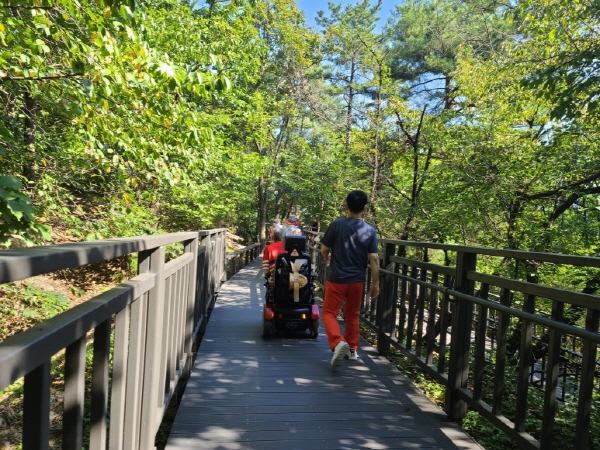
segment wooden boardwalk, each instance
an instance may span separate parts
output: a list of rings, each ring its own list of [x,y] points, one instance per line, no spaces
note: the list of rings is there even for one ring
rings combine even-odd
[[[167,450],[209,449],[214,450],[420,449],[482,449],[454,424],[446,420],[443,413],[365,341],[361,340],[358,361],[347,361],[338,373],[330,372],[329,364],[332,354],[328,346],[322,324],[320,336],[315,340],[306,337],[273,337],[267,340],[261,339],[261,317],[264,287],[259,258],[223,285],[198,353],[191,378],[188,383],[167,443]]]

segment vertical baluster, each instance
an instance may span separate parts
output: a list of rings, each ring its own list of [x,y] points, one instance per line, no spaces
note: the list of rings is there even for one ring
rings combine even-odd
[[[589,448],[590,423],[593,397],[594,393],[594,382],[596,366],[597,350],[597,345],[588,339],[584,339],[582,355],[583,356],[579,394],[577,423],[576,428],[576,436],[573,449],[577,450],[583,450]],[[586,317],[586,330],[595,333],[599,332],[600,312],[598,309],[588,309]]]
[[[488,308],[482,305],[478,305],[478,317],[476,326],[475,345],[475,350],[474,354],[475,364],[473,375],[473,398],[478,401],[481,400],[483,383],[484,381],[486,345],[487,320]],[[483,284],[479,292],[479,298],[488,299],[489,289],[489,285]]]
[[[517,400],[515,416],[515,431],[520,432],[524,432],[527,413],[528,397],[528,381],[530,374],[530,360],[532,356],[532,347],[533,325],[530,321],[523,319],[521,326],[521,337],[519,355],[519,361],[517,381]],[[526,293],[523,308],[524,312],[535,313],[535,297]]]
[[[411,350],[413,347],[413,342],[415,338],[415,323],[417,315],[416,312],[417,298],[417,284],[411,281],[409,284],[408,309],[406,331],[406,349]],[[418,275],[418,268],[414,265],[411,269],[410,279],[416,279]]]
[[[171,295],[174,275],[170,275],[165,281],[165,286],[166,300],[164,303],[164,321],[166,325],[163,340],[165,347],[164,351],[165,365],[165,391],[169,390],[171,384],[176,378],[175,364],[176,356],[174,352],[174,343],[177,327],[178,329],[177,319],[175,313],[176,305],[173,304],[172,297]]]
[[[407,315],[407,299],[408,283],[406,279],[402,277],[400,284],[400,293],[398,303],[399,313],[398,336],[398,342],[406,344],[405,339],[406,339]],[[402,264],[402,274],[405,278],[408,273],[408,267],[406,264]]]
[[[90,419],[90,450],[105,450],[107,447],[107,417],[109,386],[109,366],[110,348],[111,320],[107,320],[96,327],[94,331],[93,357],[92,376]]]
[[[439,291],[433,288],[429,290],[428,303],[428,315],[426,331],[426,355],[425,360],[426,364],[431,365],[433,362],[433,354],[435,350],[435,338],[436,318],[437,320],[436,314],[438,307]],[[432,274],[431,283],[437,286],[439,273],[435,272]]]
[[[450,309],[451,305],[450,298],[446,290],[442,297],[440,308],[439,327],[439,354],[438,367],[437,369],[439,373],[445,373],[447,364],[447,358],[446,353],[447,347],[448,327],[451,321],[451,313]],[[453,277],[449,275],[445,275],[444,280],[444,287],[451,288],[453,283]]]
[[[130,336],[129,332],[132,306],[130,305],[125,308],[116,314],[115,319],[115,329],[113,359],[113,366],[111,384],[110,432],[109,439],[109,446],[110,450],[124,450],[123,444],[125,432],[126,413],[127,381],[128,377],[127,364],[129,357],[129,350]],[[139,298],[134,302],[139,303]]]
[[[494,374],[492,409],[493,414],[498,415],[502,414],[503,399],[505,388],[505,375],[507,338],[510,321],[510,315],[502,311],[499,315],[497,334],[496,363]],[[502,288],[500,295],[500,303],[505,306],[510,307],[512,294],[508,289]]]
[[[23,450],[47,450],[49,444],[50,416],[50,395],[51,379],[50,375],[51,365],[50,359],[48,361],[39,366],[24,377],[23,424],[23,435],[22,446]]]
[[[555,328],[550,328],[549,332],[548,351],[548,362],[546,370],[546,385],[544,391],[544,402],[542,426],[540,444],[541,448],[550,448],[552,444],[552,438],[555,420],[555,414],[557,406],[557,397],[556,397],[559,373],[559,367],[562,337],[563,333]],[[551,319],[558,322],[564,322],[564,302],[553,301]]]
[[[64,406],[63,419],[63,423],[69,425],[63,427],[62,435],[63,437],[62,449],[80,450],[83,444],[83,417],[84,413],[83,409],[85,392],[85,369],[86,347],[85,335],[66,348],[65,357],[64,388],[64,396],[63,400]]]
[[[422,285],[416,285],[418,292],[416,300],[416,328],[415,346],[416,344],[415,352],[416,356],[421,357],[423,353],[423,339],[424,315],[427,292],[427,289]],[[424,267],[419,270],[419,280],[423,282],[427,281],[427,271]],[[424,263],[428,261],[428,252],[427,248],[423,248],[424,253],[423,258]]]

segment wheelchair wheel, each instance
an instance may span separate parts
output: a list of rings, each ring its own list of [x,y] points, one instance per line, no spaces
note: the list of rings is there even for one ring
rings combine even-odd
[[[262,336],[263,338],[267,338],[271,336],[273,331],[273,326],[271,320],[266,320],[263,316],[262,323]]]
[[[310,334],[313,339],[318,337],[319,333],[319,324],[318,320],[316,320],[312,322],[310,329]]]

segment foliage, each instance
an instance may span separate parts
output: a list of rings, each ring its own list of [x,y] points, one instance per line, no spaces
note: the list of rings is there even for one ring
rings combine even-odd
[[[483,420],[479,414],[473,411],[469,411],[463,420],[462,424],[462,428],[474,438],[481,445],[488,450],[492,450],[496,449],[501,450],[518,449],[519,447],[515,444],[503,433],[498,433],[497,429],[487,421]]]
[[[519,3],[515,13],[522,22],[523,40],[512,47],[513,57],[521,64],[527,64],[529,71],[521,80],[524,86],[533,88],[539,96],[555,102],[551,117],[558,119],[594,118],[600,108],[600,51],[598,47],[600,16],[600,7],[597,2],[556,0],[534,1],[526,0]]]
[[[596,218],[584,220],[585,204],[595,203],[598,192],[598,166],[595,162],[598,149],[590,120],[556,121],[552,119],[556,98],[540,98],[534,90],[524,90],[520,82],[534,67],[530,64],[513,60],[514,44],[510,44],[505,52],[500,52],[488,60],[477,59],[468,50],[460,55],[456,79],[462,90],[468,113],[453,127],[462,133],[454,164],[464,175],[458,175],[462,192],[467,187],[472,193],[485,192],[490,200],[477,202],[488,209],[487,216],[495,219],[495,226],[504,237],[504,246],[544,251],[576,252],[583,248],[581,238],[588,240],[590,233],[596,236],[598,229]],[[478,73],[477,81],[469,74]],[[495,241],[493,245],[502,245],[502,241]]]
[[[318,216],[325,227],[340,212],[338,205],[349,188],[368,191],[372,201],[367,216],[384,236],[594,255],[599,232],[597,114],[596,52],[598,7],[587,2],[520,2],[512,10],[492,0],[472,2],[418,1],[403,3],[381,33],[374,26],[382,4],[363,1],[344,7],[332,4],[319,17],[320,34],[308,28],[292,0],[189,3],[176,0],[117,2],[59,0],[51,4],[23,3],[0,9],[0,96],[6,107],[0,114],[0,211],[0,235],[6,246],[18,235],[32,243],[49,238],[50,225],[78,240],[186,229],[227,227],[249,240],[261,235],[271,218],[299,211],[304,222]],[[442,76],[443,108],[418,91],[436,76]]]
[[[32,242],[39,236],[49,239],[48,227],[42,224],[36,223],[31,199],[22,191],[22,186],[21,182],[18,178],[9,176],[0,176],[0,245],[6,245],[9,241],[9,236],[17,234],[24,238],[27,242]]]
[[[104,7],[101,2],[90,0],[78,5],[71,1],[56,2],[49,6],[3,8],[1,22],[7,34],[0,44],[5,46],[0,67],[0,93],[8,107],[2,119],[3,131],[0,144],[12,156],[1,161],[8,172],[23,179],[38,201],[37,194],[50,193],[39,198],[37,206],[60,221],[68,217],[64,203],[75,202],[75,209],[90,205],[88,197],[90,190],[100,197],[111,196],[126,204],[137,192],[148,192],[160,185],[189,184],[197,168],[204,168],[203,151],[211,140],[211,133],[202,120],[196,104],[208,102],[231,87],[229,80],[221,71],[222,61],[208,52],[194,55],[195,63],[163,52],[159,44],[150,47],[149,26],[163,17],[163,30],[176,28],[159,10],[142,3],[136,12],[125,4],[114,3],[111,7]],[[194,18],[191,9],[175,2],[156,2],[163,7],[177,7],[180,17]],[[62,192],[63,205],[59,205],[51,192]]]
[[[3,286],[1,292],[4,298],[0,311],[3,315],[2,326],[0,330],[0,335],[6,336],[13,333],[12,327],[26,328],[26,325],[22,325],[11,324],[11,320],[22,321],[26,324],[33,324],[50,318],[57,314],[66,310],[70,307],[70,303],[64,295],[58,292],[41,289],[29,282],[20,288],[11,284]]]

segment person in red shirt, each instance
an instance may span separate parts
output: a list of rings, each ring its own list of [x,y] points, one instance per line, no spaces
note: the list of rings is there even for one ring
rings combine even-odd
[[[273,232],[273,242],[265,247],[263,254],[262,268],[265,276],[269,281],[269,285],[272,287],[274,284],[274,274],[276,259],[279,254],[285,251],[283,242],[282,241],[282,230],[276,228]]]

